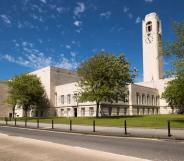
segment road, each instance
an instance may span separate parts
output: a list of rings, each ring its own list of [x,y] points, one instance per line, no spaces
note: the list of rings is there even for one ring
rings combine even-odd
[[[157,161],[183,161],[184,147],[184,143],[182,142],[171,140],[157,140],[145,139],[118,137],[95,136],[91,135],[86,135],[67,133],[56,132],[52,132],[40,130],[29,129],[10,127],[0,126],[0,134],[6,134],[10,136],[20,137],[33,139],[55,143],[62,145],[66,145],[69,146],[95,150],[100,151],[134,157],[138,158],[142,158]]]

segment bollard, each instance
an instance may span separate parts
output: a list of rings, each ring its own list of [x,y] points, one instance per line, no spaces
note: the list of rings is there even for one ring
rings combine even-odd
[[[124,121],[124,125],[125,135],[127,135],[127,123],[125,119]]]
[[[16,117],[15,119],[14,122],[15,120],[14,126],[16,126]]]
[[[39,128],[39,118],[37,118],[37,128]]]
[[[72,131],[72,120],[70,120],[70,131]]]
[[[25,127],[27,127],[27,118],[25,118]]]
[[[52,129],[54,129],[54,120],[52,118]]]
[[[95,120],[93,120],[93,132],[97,131],[95,129]]]
[[[168,120],[168,137],[169,137],[173,136],[171,135],[170,124],[170,120]]]

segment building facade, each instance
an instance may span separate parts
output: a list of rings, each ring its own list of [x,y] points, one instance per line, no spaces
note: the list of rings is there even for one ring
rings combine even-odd
[[[142,32],[143,54],[143,76],[144,74],[143,82],[140,82],[128,85],[129,94],[128,98],[128,102],[121,102],[121,101],[113,103],[105,102],[101,102],[100,105],[99,116],[110,116],[133,115],[140,115],[163,114],[168,114],[174,112],[162,98],[161,100],[161,96],[167,84],[170,79],[164,79],[163,74],[162,46],[162,36],[161,21],[156,13],[151,13],[146,16],[142,23]],[[84,102],[82,103],[77,101],[76,95],[79,90],[77,83],[80,79],[75,72],[70,71],[50,66],[33,72],[30,74],[36,74],[40,79],[45,89],[48,98],[50,102],[50,108],[45,110],[41,112],[43,116],[73,117],[91,117],[96,116],[96,102]],[[23,113],[19,107],[16,111],[17,115],[22,117]],[[35,116],[35,111],[30,111],[30,116]]]
[[[8,85],[6,81],[3,82],[2,80],[0,83],[0,92],[1,90],[0,95],[0,117],[12,117],[13,115],[12,108],[14,108],[10,105],[6,103],[8,94]]]

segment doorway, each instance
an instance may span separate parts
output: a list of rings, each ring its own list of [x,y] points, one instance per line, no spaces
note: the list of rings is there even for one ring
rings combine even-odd
[[[77,117],[77,108],[74,108],[74,117]]]

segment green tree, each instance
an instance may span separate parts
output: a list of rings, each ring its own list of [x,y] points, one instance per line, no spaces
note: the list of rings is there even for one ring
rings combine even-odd
[[[181,113],[184,109],[184,22],[179,22],[181,23],[174,23],[173,28],[174,26],[175,39],[174,41],[166,44],[164,51],[164,55],[167,57],[171,58],[172,67],[170,71],[169,70],[169,74],[175,77],[175,79],[170,81],[163,94],[162,93],[162,97],[166,99],[170,106],[174,108],[175,107],[180,109],[180,111]]]
[[[162,97],[166,99],[166,103],[167,101],[172,108],[176,108],[179,109],[178,113],[183,113],[184,111],[184,75],[180,75],[176,77],[177,78],[173,80],[168,82],[168,86],[167,87],[162,95]]]
[[[175,40],[172,42],[168,42],[165,44],[164,51],[164,55],[165,57],[169,57],[171,60],[172,65],[172,69],[170,70],[169,74],[174,75],[174,76],[179,75],[184,73],[184,22],[179,22],[181,23],[174,22],[173,25],[173,27],[175,35]]]
[[[42,107],[46,105],[45,102],[48,102],[44,100],[47,100],[45,96],[45,92],[40,80],[36,75],[28,74],[21,74],[23,75],[16,76],[11,80],[8,83],[10,89],[9,92],[9,96],[7,99],[8,103],[13,105],[15,109],[15,105],[17,104],[19,105],[23,108],[26,118],[28,110],[37,108],[44,108]]]
[[[80,65],[77,71],[78,75],[81,77],[81,82],[80,80],[79,85],[80,89],[78,97],[79,101],[83,102],[88,101],[92,101],[96,102],[97,108],[96,113],[96,117],[98,117],[99,112],[99,108],[100,102],[105,101],[112,102],[120,100],[123,101],[127,101],[126,99],[128,94],[127,85],[133,82],[133,78],[135,77],[134,71],[130,70],[129,64],[125,58],[123,54],[117,57],[111,54],[107,53],[100,53],[96,55],[87,60],[80,64]]]

